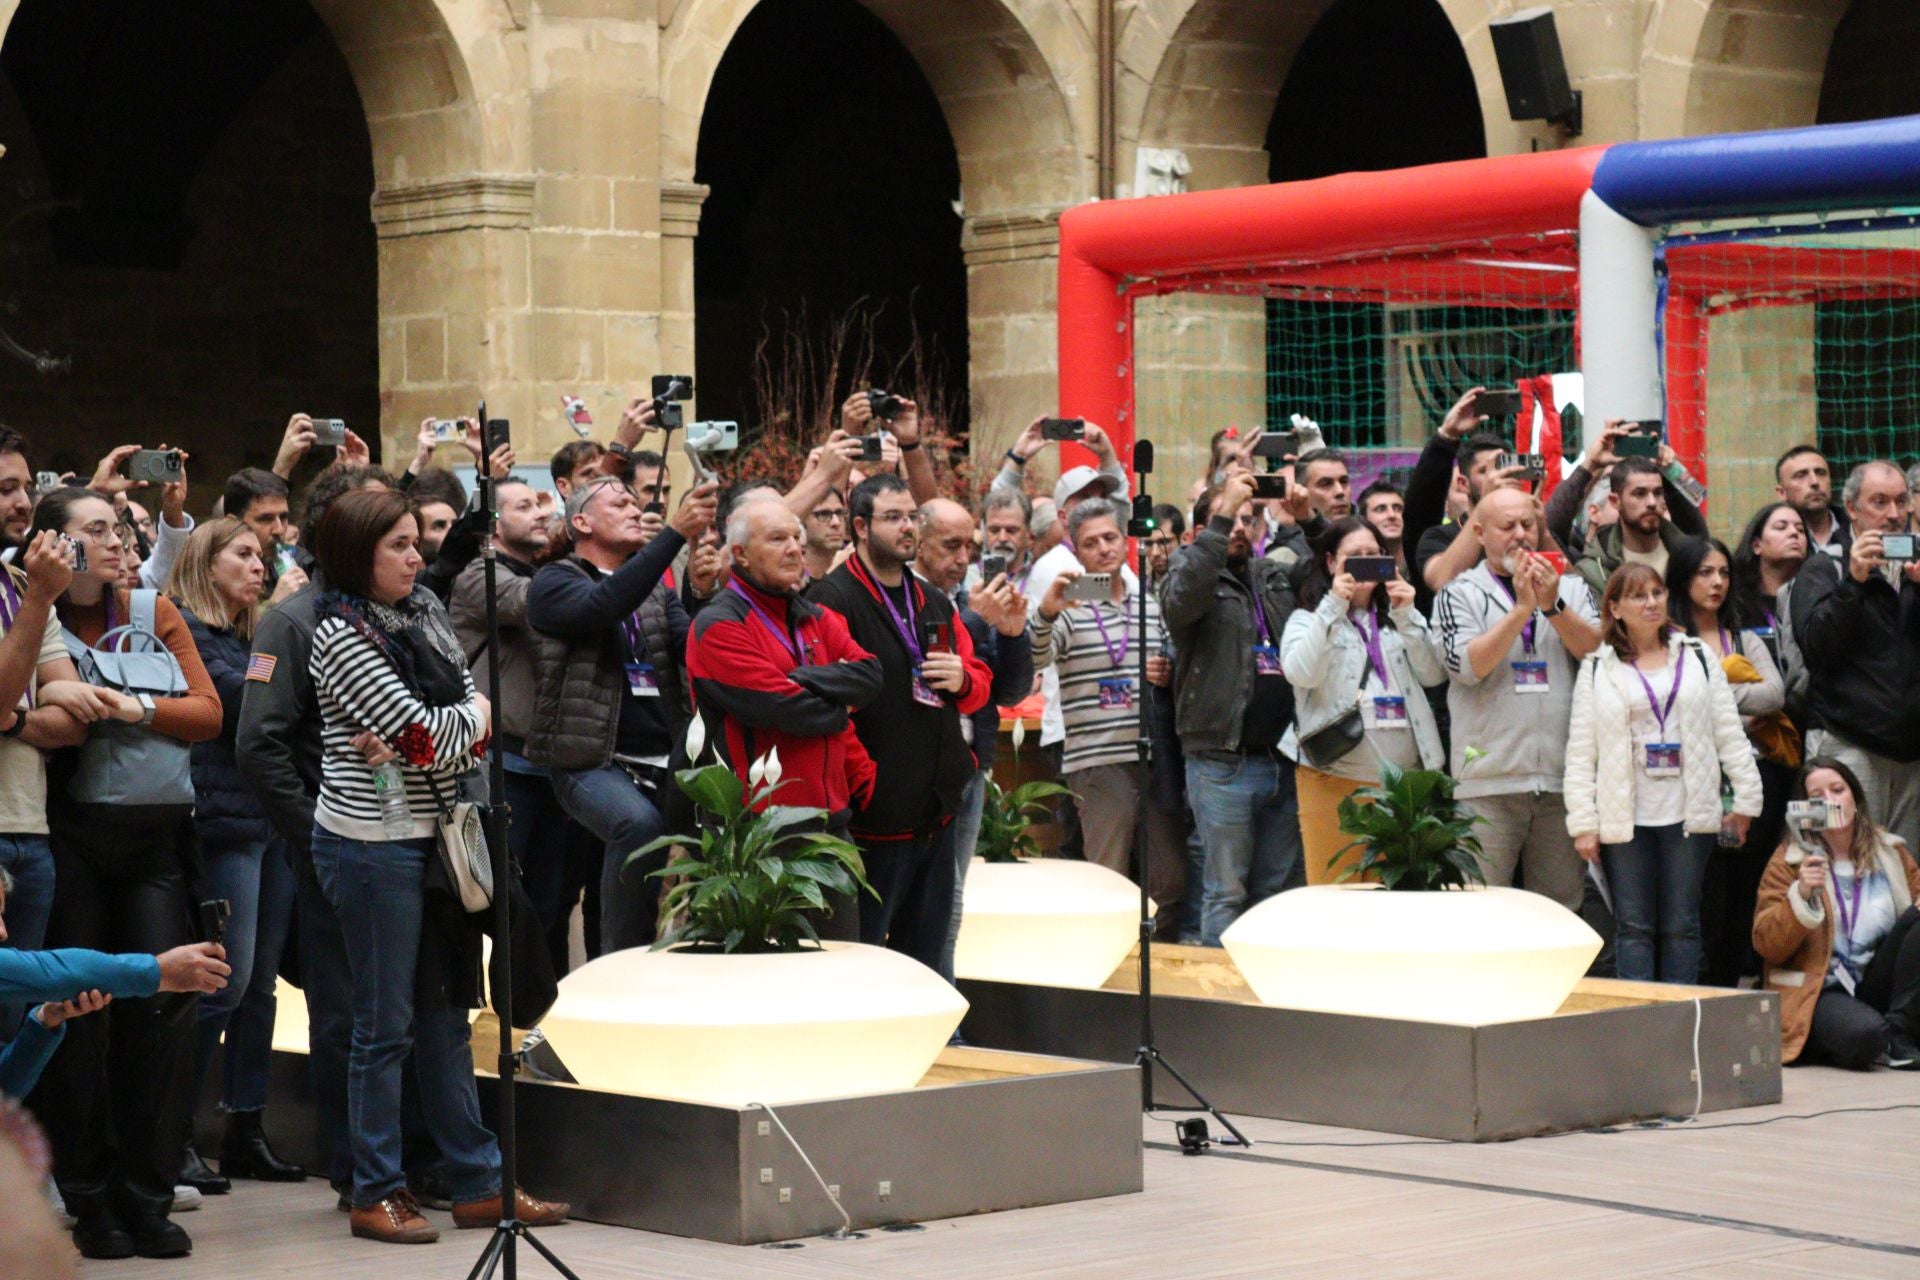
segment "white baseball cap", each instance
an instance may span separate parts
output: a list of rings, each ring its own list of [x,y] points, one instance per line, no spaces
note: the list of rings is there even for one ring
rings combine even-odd
[[[1091,485],[1098,484],[1103,488],[1103,496],[1112,497],[1120,493],[1124,486],[1122,481],[1091,466],[1081,465],[1072,468],[1062,474],[1053,491],[1054,501],[1057,508],[1064,511],[1069,500]]]

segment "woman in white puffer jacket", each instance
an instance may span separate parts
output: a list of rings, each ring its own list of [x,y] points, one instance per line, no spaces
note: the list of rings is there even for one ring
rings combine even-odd
[[[1677,631],[1667,618],[1667,590],[1659,574],[1645,564],[1627,563],[1615,571],[1607,583],[1601,611],[1605,644],[1583,663],[1575,684],[1564,779],[1568,829],[1581,856],[1603,868],[1613,903],[1616,972],[1621,979],[1694,983],[1701,961],[1700,902],[1704,879],[1722,823],[1722,774],[1733,784],[1733,831],[1743,839],[1748,822],[1762,810],[1762,790],[1757,767],[1721,665],[1695,639]]]

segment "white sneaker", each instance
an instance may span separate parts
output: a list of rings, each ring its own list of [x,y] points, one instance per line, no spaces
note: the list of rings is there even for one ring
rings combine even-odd
[[[175,1185],[172,1209],[173,1213],[197,1210],[201,1208],[203,1196],[199,1190],[190,1185]]]
[[[54,1179],[50,1175],[45,1184],[45,1191],[55,1216],[62,1228],[70,1230],[77,1224],[77,1220],[67,1210],[62,1196]]]

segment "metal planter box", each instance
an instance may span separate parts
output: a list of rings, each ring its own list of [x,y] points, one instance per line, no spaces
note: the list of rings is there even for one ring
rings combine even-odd
[[[1158,1048],[1224,1112],[1461,1141],[1500,1140],[1694,1111],[1693,1040],[1698,1003],[1702,1112],[1776,1103],[1782,1098],[1778,999],[1771,993],[1585,979],[1554,1017],[1476,1027],[1336,1015],[1258,1005],[1225,952],[1207,947],[1155,946],[1153,1016]],[[958,983],[971,1004],[962,1032],[975,1045],[1131,1063],[1138,1040],[1136,959],[1129,958],[1099,991],[965,980]],[[1176,1083],[1157,1074],[1158,1101],[1184,1102]]]

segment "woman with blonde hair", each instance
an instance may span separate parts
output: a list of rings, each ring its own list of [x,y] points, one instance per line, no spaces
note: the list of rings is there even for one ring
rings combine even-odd
[[[1603,643],[1581,666],[1574,691],[1564,777],[1568,827],[1580,856],[1603,869],[1616,923],[1616,973],[1622,979],[1690,984],[1698,980],[1701,957],[1701,896],[1705,873],[1723,823],[1721,778],[1731,780],[1734,796],[1728,832],[1742,839],[1763,804],[1760,778],[1722,664],[1668,619],[1668,591],[1658,571],[1631,561],[1617,568],[1606,583],[1601,610]]]
[[[284,845],[238,770],[236,735],[266,571],[257,534],[240,519],[226,517],[202,523],[188,538],[173,567],[168,588],[220,697],[223,713],[219,736],[192,747],[195,819],[209,898],[230,903],[225,941],[234,975],[227,987],[199,1002],[195,1102],[216,1057],[222,1061],[222,1109],[228,1115],[218,1174],[207,1166],[188,1139],[180,1179],[207,1194],[224,1194],[235,1176],[270,1181],[298,1181],[306,1176],[300,1167],[280,1159],[269,1147],[262,1126],[276,1004],[275,979],[293,916],[295,885]]]

